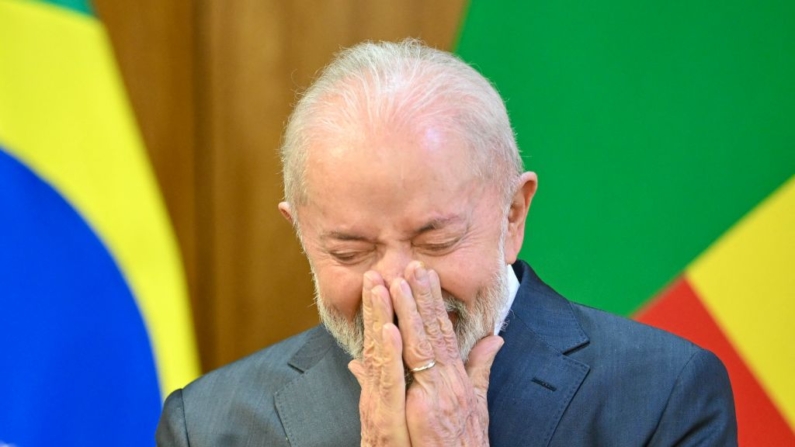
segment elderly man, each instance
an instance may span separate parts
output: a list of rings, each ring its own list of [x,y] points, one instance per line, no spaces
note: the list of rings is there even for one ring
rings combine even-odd
[[[525,262],[516,260],[524,238],[526,217],[537,186],[536,174],[524,170],[502,99],[486,79],[452,55],[409,41],[399,43],[362,44],[341,53],[302,97],[288,123],[282,149],[286,199],[278,208],[294,226],[309,260],[315,281],[317,306],[324,324],[201,378],[167,399],[157,436],[159,446],[548,446],[735,446],[736,428],[732,396],[726,371],[714,355],[673,335],[567,301],[542,282]]]

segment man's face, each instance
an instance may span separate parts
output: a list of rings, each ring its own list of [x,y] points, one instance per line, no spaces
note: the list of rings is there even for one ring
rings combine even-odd
[[[464,358],[472,344],[492,330],[505,296],[506,265],[514,261],[515,253],[506,257],[504,250],[507,204],[495,188],[474,177],[468,158],[469,152],[460,140],[449,134],[431,128],[418,133],[390,132],[363,141],[355,139],[326,145],[322,142],[310,148],[306,172],[307,202],[296,210],[303,243],[313,271],[318,302],[324,322],[354,356],[361,352],[360,310],[363,274],[369,270],[377,271],[388,284],[402,275],[409,261],[418,260],[438,273],[451,320],[457,327],[459,338],[469,338],[461,344]]]

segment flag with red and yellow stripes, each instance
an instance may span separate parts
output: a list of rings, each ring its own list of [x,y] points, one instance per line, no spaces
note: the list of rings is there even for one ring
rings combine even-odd
[[[714,351],[727,365],[735,389],[738,418],[749,433],[742,433],[750,444],[784,446],[792,444],[795,415],[795,352],[793,348],[793,312],[788,311],[795,296],[795,176],[781,187],[724,235],[687,267],[681,276],[636,316],[641,321],[670,330]]]
[[[513,2],[501,0],[471,0],[456,51],[493,81],[505,99],[527,167],[539,173],[540,185],[530,213],[523,258],[529,260],[542,277],[569,298],[665,328],[716,352],[727,365],[735,394],[741,446],[795,446],[795,132],[795,3],[774,1],[670,2],[637,2],[622,0],[595,2]]]

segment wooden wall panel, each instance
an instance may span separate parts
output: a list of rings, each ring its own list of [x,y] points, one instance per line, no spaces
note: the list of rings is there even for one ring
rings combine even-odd
[[[283,124],[295,99],[295,92],[306,87],[319,69],[328,62],[335,51],[360,41],[419,37],[439,48],[451,48],[463,12],[464,1],[383,0],[376,2],[364,0],[203,0],[116,2],[101,0],[95,5],[108,26],[132,100],[180,242],[188,272],[202,364],[207,371],[317,324],[309,269],[290,227],[275,208],[282,196],[278,148]]]
[[[157,0],[120,1],[108,0],[96,0],[92,2],[97,14],[104,23],[114,49],[117,61],[172,222],[180,248],[194,314],[199,317],[205,307],[197,299],[198,258],[197,180],[196,166],[195,118],[197,107],[195,100],[195,35],[194,4],[189,0],[175,0],[164,2]],[[200,330],[198,342],[204,344],[203,334]]]

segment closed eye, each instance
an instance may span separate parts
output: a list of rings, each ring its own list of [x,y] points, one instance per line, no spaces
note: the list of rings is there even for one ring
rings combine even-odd
[[[329,252],[329,255],[333,258],[338,262],[342,264],[350,265],[355,264],[362,261],[366,256],[367,252]]]
[[[459,241],[461,239],[454,239],[454,240],[442,242],[443,243],[432,243],[420,244],[415,247],[426,253],[432,255],[442,255],[447,253],[453,249]]]

